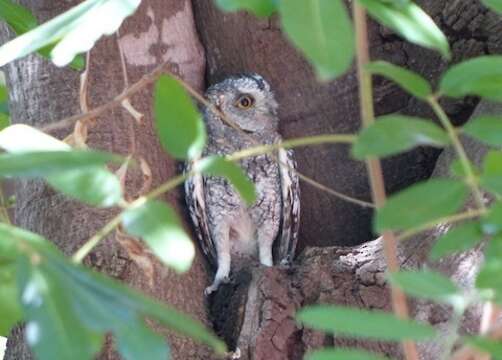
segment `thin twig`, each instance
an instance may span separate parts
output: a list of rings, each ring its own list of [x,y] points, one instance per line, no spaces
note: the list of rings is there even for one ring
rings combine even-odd
[[[80,247],[77,252],[73,255],[72,260],[76,263],[80,263],[99,243],[102,240],[120,225],[124,211],[121,212],[104,225],[100,230]],[[132,209],[142,205],[147,201],[155,198],[171,190],[180,185],[188,178],[194,174],[193,172],[188,172],[190,173],[180,175],[170,179],[149,193],[124,206],[125,210]]]
[[[285,140],[279,143],[258,146],[245,149],[237,152],[227,157],[229,160],[234,161],[245,157],[268,153],[281,148],[292,148],[302,146],[329,143],[352,143],[355,141],[356,137],[352,135],[321,135]],[[297,171],[296,172],[297,176],[303,181],[319,189],[343,200],[366,208],[374,208],[375,206],[371,203],[348,196],[323,185]],[[286,165],[281,162],[281,165]]]
[[[486,213],[486,210],[480,209],[474,210],[468,210],[464,212],[450,216],[445,217],[437,219],[419,227],[411,229],[401,233],[397,238],[397,242],[406,240],[415,235],[427,230],[429,230],[440,224],[453,224],[462,221],[476,218]]]
[[[45,132],[50,132],[55,130],[64,129],[72,125],[79,120],[84,121],[97,117],[110,110],[121,105],[124,100],[139,92],[147,86],[156,81],[162,74],[166,72],[167,63],[163,63],[150,72],[146,74],[138,81],[126,89],[120,94],[110,101],[89,111],[89,112],[78,114],[53,123],[40,129]]]
[[[447,132],[459,159],[466,176],[466,180],[474,196],[476,202],[479,209],[485,209],[485,206],[482,193],[478,185],[478,182],[464,148],[458,136],[458,134],[447,115],[437,101],[436,97],[432,96],[428,100],[429,103],[436,115]]]
[[[353,16],[355,25],[357,52],[357,64],[359,83],[360,103],[363,126],[367,127],[374,122],[374,114],[371,75],[364,70],[369,60],[369,47],[366,12],[357,2],[353,2]],[[377,207],[381,207],[386,200],[386,196],[382,171],[379,159],[368,159],[367,164],[374,202]],[[397,242],[394,233],[390,231],[383,232],[383,245],[385,258],[389,272],[398,272],[400,267],[397,254]],[[405,319],[409,317],[408,307],[406,297],[402,291],[396,287],[392,286],[391,291],[392,302],[394,311],[398,317]],[[411,341],[403,341],[403,347],[404,353],[407,360],[418,360],[418,354],[415,343]]]

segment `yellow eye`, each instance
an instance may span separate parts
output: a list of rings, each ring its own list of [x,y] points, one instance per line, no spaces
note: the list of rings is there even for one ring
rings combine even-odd
[[[240,108],[243,109],[247,109],[253,106],[255,102],[254,98],[252,96],[248,95],[242,95],[237,101],[236,105]]]

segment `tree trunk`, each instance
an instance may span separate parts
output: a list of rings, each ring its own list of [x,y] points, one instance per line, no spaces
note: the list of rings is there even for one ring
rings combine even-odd
[[[176,275],[145,254],[141,246],[131,247],[130,239],[109,237],[85,260],[87,264],[162,300],[210,325],[208,312],[217,330],[233,346],[238,345],[245,359],[300,359],[307,350],[323,345],[359,344],[399,358],[399,347],[387,344],[357,342],[332,337],[297,327],[293,320],[294,311],[303,305],[322,302],[374,308],[391,309],[383,274],[385,268],[379,239],[356,247],[326,247],[358,245],[371,239],[371,211],[327,195],[311,186],[302,184],[302,211],[300,249],[307,248],[290,269],[252,269],[246,274],[236,274],[237,284],[223,287],[207,310],[203,290],[209,281],[205,262],[199,254],[190,272],[182,276]],[[255,71],[269,79],[280,103],[281,130],[285,138],[324,133],[355,133],[359,127],[357,84],[354,70],[332,83],[318,84],[307,62],[290,46],[280,30],[277,19],[259,20],[248,14],[221,14],[209,0],[143,0],[140,10],[123,25],[119,35],[131,84],[160,63],[167,61],[173,70],[200,91],[204,88],[204,72],[207,59],[207,81],[211,83],[233,73]],[[12,120],[39,127],[80,111],[78,101],[79,78],[77,72],[57,68],[36,56],[31,56],[8,66],[6,70],[11,91]],[[112,216],[109,211],[92,209],[68,200],[37,180],[17,183],[16,224],[52,239],[67,254],[71,254]],[[118,108],[100,117],[89,131],[88,144],[92,147],[145,159],[151,170],[152,188],[176,173],[176,163],[161,150],[152,128],[151,91],[145,91],[130,100],[146,117],[139,124],[123,109]],[[502,47],[502,26],[498,18],[473,0],[424,0],[419,2],[445,30],[452,45],[455,61],[471,56],[499,52]],[[326,185],[351,196],[370,200],[365,165],[351,159],[347,145],[298,149],[297,156],[300,171]],[[385,59],[417,71],[435,83],[446,65],[435,53],[406,43],[387,30],[373,23],[370,27],[373,57]],[[113,36],[100,42],[91,52],[89,95],[91,108],[104,103],[121,92],[124,86],[117,38]],[[387,190],[395,191],[431,175],[439,151],[421,148],[384,161]],[[433,117],[429,109],[388,81],[378,80],[375,84],[376,113],[383,114],[399,111],[410,115]],[[427,247],[442,228],[407,242],[401,248],[402,266],[414,267],[424,264]],[[209,351],[184,337],[168,336],[174,359],[210,359]],[[474,252],[439,265],[467,287],[472,280],[472,272],[466,273],[462,264],[476,265],[480,254]],[[62,0],[24,0],[42,22],[71,5]],[[431,304],[416,302],[413,307],[416,317],[444,328],[449,313]],[[457,123],[465,121],[475,109],[476,100],[466,100],[445,102],[447,111]],[[22,330],[16,328],[9,340],[6,359],[30,359],[31,355],[21,338]],[[134,197],[148,181],[140,172],[127,178],[128,195]],[[437,359],[439,344],[423,344],[423,359]],[[181,192],[172,192],[167,199],[183,212]],[[466,331],[476,329],[476,308],[464,324]],[[436,171],[445,173],[449,152],[445,152]],[[109,345],[102,354],[101,359],[118,358]],[[62,139],[72,131],[67,129],[54,134]],[[469,149],[474,154],[481,150],[474,144]],[[2,39],[7,40],[8,32],[3,28]]]

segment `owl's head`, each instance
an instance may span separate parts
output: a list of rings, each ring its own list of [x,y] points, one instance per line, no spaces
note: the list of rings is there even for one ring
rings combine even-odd
[[[228,78],[223,81],[212,86],[207,90],[206,94],[209,101],[231,121],[235,123],[238,127],[248,132],[258,132],[264,130],[277,130],[278,122],[276,114],[278,105],[267,81],[261,76],[257,74],[251,73]]]

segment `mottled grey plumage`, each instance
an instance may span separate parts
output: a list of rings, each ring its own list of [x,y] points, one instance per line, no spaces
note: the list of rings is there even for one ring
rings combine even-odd
[[[259,259],[260,263],[267,266],[273,266],[273,253],[279,262],[289,262],[293,257],[297,241],[300,209],[298,179],[293,170],[296,166],[292,151],[281,149],[276,154],[282,164],[280,165],[269,155],[262,155],[242,160],[241,165],[256,187],[257,199],[254,205],[247,207],[229,183],[222,178],[196,175],[185,183],[186,199],[199,241],[206,256],[218,268],[212,285],[205,290],[207,294],[216,290],[220,283],[228,279],[231,261],[233,266],[246,263],[250,259]],[[250,74],[230,78],[209,88],[206,95],[211,103],[240,129],[235,129],[228,125],[212,109],[206,109],[204,115],[208,136],[208,143],[203,155],[226,155],[256,145],[257,143],[268,144],[279,142],[281,138],[278,132],[277,104],[269,85],[262,77],[256,74]]]

